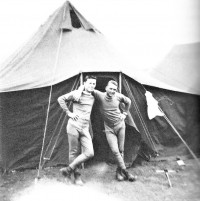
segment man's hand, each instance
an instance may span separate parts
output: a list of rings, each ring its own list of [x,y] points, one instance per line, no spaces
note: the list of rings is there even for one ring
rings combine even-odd
[[[77,121],[79,117],[77,114],[73,113],[68,113],[68,116],[75,121]]]
[[[74,92],[73,96],[74,100],[78,102],[80,99],[82,92],[81,90],[78,90],[74,91]]]
[[[125,114],[121,113],[120,118],[121,120],[125,120],[126,116]]]

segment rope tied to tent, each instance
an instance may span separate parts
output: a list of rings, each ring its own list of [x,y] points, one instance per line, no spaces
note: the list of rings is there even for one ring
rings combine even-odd
[[[52,91],[53,85],[51,85],[50,88],[48,103],[48,105],[46,117],[44,132],[42,146],[42,148],[40,156],[39,167],[37,177],[39,178],[40,171],[42,168],[41,164],[42,160],[43,150],[44,152],[44,146],[46,134],[48,121],[49,114],[50,108],[51,99],[52,95]],[[55,64],[53,73],[52,84],[54,80],[55,78],[55,76],[58,60],[60,47],[62,38],[62,33],[63,33],[61,30],[59,41],[58,49],[57,51]]]
[[[48,120],[50,108],[51,99],[52,95],[53,84],[51,84],[50,89],[48,103],[47,111],[46,116],[45,126],[44,130],[42,146],[41,152],[40,156],[39,165],[37,176],[37,178],[40,178],[40,171],[42,168],[42,164],[41,166],[42,160],[42,158],[44,150],[44,146],[46,135]],[[52,81],[51,83],[55,82],[54,81],[57,68],[57,65],[59,57],[60,49],[63,33],[63,31],[61,30],[58,44],[58,48],[57,49],[55,61],[53,71],[52,77]],[[63,20],[65,16],[65,11],[64,9],[63,16]]]

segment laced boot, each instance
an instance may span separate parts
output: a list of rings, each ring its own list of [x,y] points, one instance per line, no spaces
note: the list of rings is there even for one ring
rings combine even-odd
[[[124,181],[124,177],[122,171],[123,170],[119,167],[117,167],[116,172],[116,179],[119,181]]]
[[[71,183],[71,176],[73,172],[73,170],[69,165],[68,167],[62,168],[60,170],[61,174],[66,178],[67,178],[69,183]]]
[[[74,173],[74,182],[76,185],[83,186],[84,184],[81,178],[81,176],[80,172],[76,171]]]
[[[122,173],[124,174],[125,178],[125,180],[127,180],[131,182],[136,181],[136,178],[138,177],[134,176],[125,169],[122,169]]]

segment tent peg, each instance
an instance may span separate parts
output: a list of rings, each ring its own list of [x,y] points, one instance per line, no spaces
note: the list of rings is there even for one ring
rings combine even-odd
[[[156,173],[165,173],[165,175],[168,181],[169,187],[172,187],[172,184],[170,180],[168,172],[169,173],[173,173],[177,171],[171,170],[163,169],[165,170],[156,170]]]

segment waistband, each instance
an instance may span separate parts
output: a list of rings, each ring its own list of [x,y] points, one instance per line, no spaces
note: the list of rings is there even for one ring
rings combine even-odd
[[[105,122],[104,120],[104,124],[107,126],[112,128],[125,121],[121,119],[119,119],[119,120],[113,123],[111,122]]]
[[[70,118],[68,122],[69,122],[73,124],[89,124],[89,120],[88,119],[80,118],[79,116],[78,120],[75,121]]]

